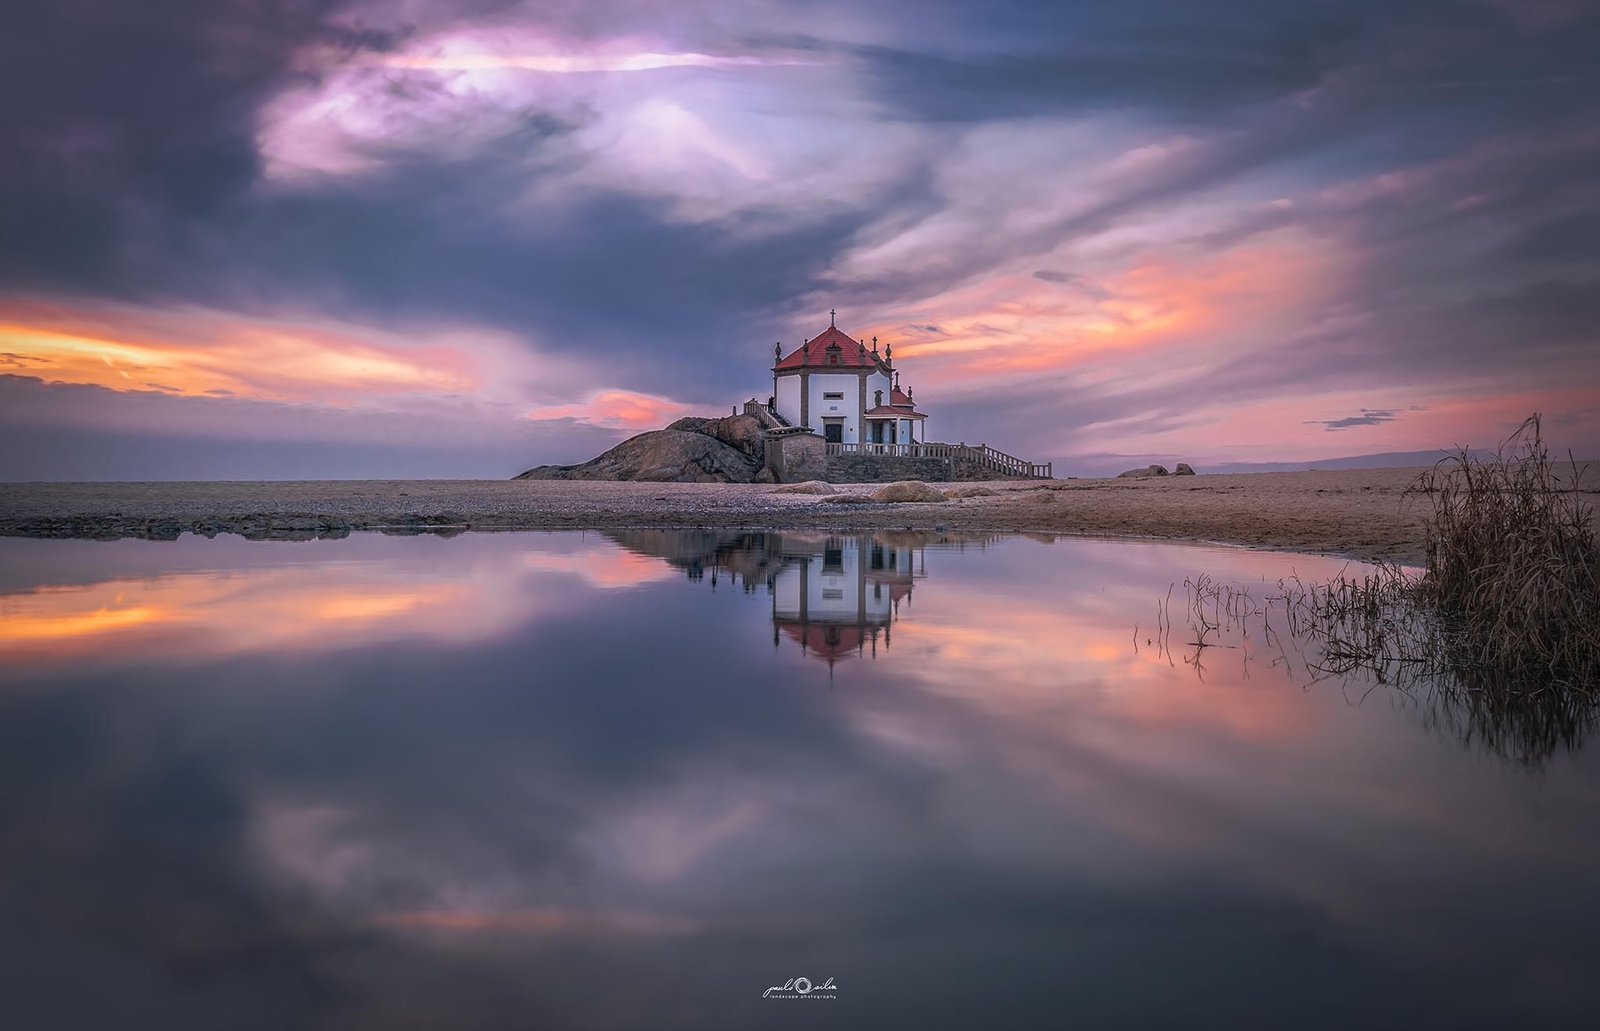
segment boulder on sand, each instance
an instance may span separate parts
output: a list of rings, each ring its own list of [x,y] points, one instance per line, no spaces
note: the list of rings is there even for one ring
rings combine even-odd
[[[1180,463],[1176,465],[1173,475],[1195,475],[1195,470],[1187,463]]]
[[[944,494],[923,481],[909,480],[890,483],[873,492],[871,496],[875,501],[900,503],[915,502],[942,502],[948,500]]]
[[[946,492],[947,497],[953,499],[962,499],[980,497],[997,496],[999,492],[986,487],[976,486],[977,487],[957,488]]]
[[[704,432],[668,429],[642,433],[626,440],[588,462],[570,466],[539,466],[521,474],[515,479],[538,480],[625,480],[659,482],[717,482],[748,483],[754,480],[763,464],[744,452]]]
[[[775,488],[771,493],[818,495],[830,495],[836,493],[835,487],[823,481],[811,480]]]
[[[1128,470],[1118,474],[1117,478],[1138,478],[1169,475],[1168,469],[1155,463],[1144,468]]]

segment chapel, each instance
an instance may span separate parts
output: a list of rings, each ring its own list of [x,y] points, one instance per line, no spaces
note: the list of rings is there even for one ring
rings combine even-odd
[[[819,430],[827,444],[906,444],[927,442],[927,415],[917,409],[911,387],[902,388],[899,370],[894,367],[892,345],[886,345],[880,354],[877,338],[855,340],[835,325],[836,312],[830,312],[830,327],[784,356],[781,345],[774,346],[772,411],[791,426]]]

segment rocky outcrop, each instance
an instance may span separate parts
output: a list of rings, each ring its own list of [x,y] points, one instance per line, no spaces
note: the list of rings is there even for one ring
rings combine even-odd
[[[588,462],[569,466],[541,466],[526,471],[515,478],[530,480],[624,480],[658,482],[716,482],[749,483],[754,481],[761,468],[761,461],[708,433],[681,429],[667,429],[647,432],[630,438]],[[731,421],[735,418],[755,420],[743,416],[722,420],[706,420],[707,424]]]
[[[776,488],[772,493],[782,494],[833,495],[837,490],[827,482],[812,480],[799,483],[791,484]]]
[[[1176,466],[1173,475],[1195,475],[1195,470],[1187,463],[1180,462]]]
[[[763,468],[764,452],[763,430],[758,420],[745,414],[719,418],[683,417],[663,429],[635,435],[588,462],[575,465],[545,465],[526,470],[514,479],[623,480],[658,482],[773,482]]]
[[[1138,478],[1169,475],[1168,470],[1163,466],[1156,464],[1143,468],[1128,470],[1118,474],[1117,478]]]
[[[739,450],[759,462],[764,459],[764,430],[759,420],[752,416],[742,414],[718,418],[684,417],[669,425],[665,429],[702,433]]]

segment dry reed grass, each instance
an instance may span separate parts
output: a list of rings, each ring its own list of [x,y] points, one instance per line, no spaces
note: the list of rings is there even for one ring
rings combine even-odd
[[[1600,556],[1589,508],[1577,490],[1581,471],[1569,459],[1570,479],[1564,482],[1542,439],[1540,418],[1536,413],[1490,457],[1476,460],[1464,450],[1441,461],[1422,477],[1416,489],[1431,498],[1433,512],[1426,525],[1427,566],[1420,587],[1428,603],[1452,622],[1451,642],[1459,665],[1484,671],[1512,685],[1556,685],[1592,691],[1600,680]]]
[[[1588,506],[1578,493],[1579,470],[1573,463],[1569,481],[1549,458],[1536,414],[1496,451],[1482,458],[1462,449],[1422,475],[1414,489],[1430,498],[1433,511],[1427,522],[1427,564],[1420,576],[1386,563],[1361,576],[1340,576],[1325,584],[1283,579],[1265,598],[1203,576],[1186,582],[1185,620],[1192,635],[1183,659],[1203,675],[1207,648],[1241,648],[1246,665],[1265,650],[1273,664],[1313,684],[1324,680],[1392,686],[1427,705],[1428,722],[1522,762],[1537,762],[1560,748],[1574,748],[1600,716],[1600,552]],[[1158,644],[1172,652],[1171,594],[1158,608]]]

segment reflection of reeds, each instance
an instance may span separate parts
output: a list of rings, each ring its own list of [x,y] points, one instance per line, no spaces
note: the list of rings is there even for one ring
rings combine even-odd
[[[1535,762],[1561,747],[1573,747],[1600,714],[1600,555],[1589,509],[1577,495],[1578,470],[1563,484],[1541,441],[1539,419],[1535,415],[1492,456],[1481,460],[1464,451],[1449,457],[1420,478],[1416,489],[1432,498],[1434,511],[1427,525],[1427,567],[1420,576],[1386,564],[1363,576],[1342,575],[1325,584],[1284,579],[1261,600],[1247,590],[1203,577],[1186,582],[1185,618],[1193,635],[1183,659],[1201,673],[1207,648],[1242,647],[1248,669],[1252,628],[1258,628],[1274,664],[1307,680],[1394,686],[1425,705],[1429,723],[1522,761]],[[1159,647],[1171,654],[1171,594],[1158,608]]]
[[[1460,645],[1460,623],[1433,609],[1422,577],[1410,576],[1391,566],[1363,576],[1341,576],[1326,584],[1284,579],[1262,594],[1204,577],[1186,581],[1182,613],[1174,613],[1170,597],[1158,604],[1156,645],[1162,654],[1179,657],[1204,678],[1214,649],[1238,649],[1247,677],[1253,660],[1263,659],[1303,686],[1329,681],[1368,692],[1381,685],[1422,710],[1424,721],[1460,740],[1533,765],[1562,748],[1575,748],[1600,716],[1600,694],[1590,685],[1523,677],[1516,680],[1471,661]],[[1174,625],[1186,624],[1189,632],[1174,636]]]

